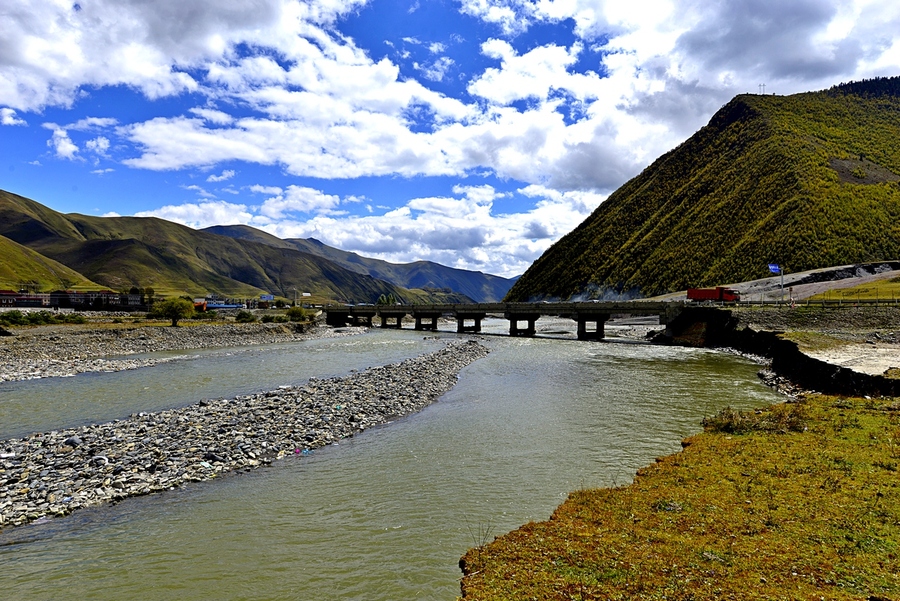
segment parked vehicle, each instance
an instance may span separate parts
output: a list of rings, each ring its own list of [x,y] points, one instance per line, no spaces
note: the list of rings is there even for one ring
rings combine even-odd
[[[735,302],[740,300],[740,293],[734,289],[723,287],[717,287],[713,288],[689,288],[687,291],[687,300],[700,302],[704,301]]]

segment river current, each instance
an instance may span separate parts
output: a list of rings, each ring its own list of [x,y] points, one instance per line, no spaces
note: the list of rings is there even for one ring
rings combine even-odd
[[[3,598],[28,600],[72,597],[101,600],[142,599],[454,600],[459,593],[457,560],[467,549],[533,520],[546,520],[571,490],[628,484],[639,467],[680,449],[679,440],[700,430],[700,420],[726,405],[745,409],[779,400],[756,379],[757,365],[720,352],[619,342],[578,342],[562,332],[572,323],[538,324],[555,336],[530,339],[483,336],[492,354],[464,369],[457,386],[425,410],[304,456],[289,457],[266,468],[230,476],[0,532],[0,588]],[[206,398],[227,397],[394,362],[441,347],[441,341],[414,331],[374,330],[366,335],[251,348],[165,354],[186,358],[143,370],[0,384],[0,439],[187,404]],[[503,330],[505,321],[485,329]]]

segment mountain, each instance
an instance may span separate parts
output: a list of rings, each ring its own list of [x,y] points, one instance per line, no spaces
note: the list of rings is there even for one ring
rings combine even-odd
[[[381,294],[394,296],[407,302],[450,302],[464,300],[459,296],[404,289],[393,284],[350,271],[328,260],[291,248],[280,248],[267,244],[212,234],[156,218],[116,217],[97,217],[74,214],[63,215],[32,200],[0,190],[0,234],[66,266],[99,284],[116,290],[151,286],[160,294],[185,294],[196,295],[214,292],[227,296],[254,296],[265,292],[292,299],[296,291],[309,292],[321,298],[373,303]]]
[[[203,230],[211,233],[264,243],[281,248],[292,248],[325,258],[349,270],[384,280],[405,288],[430,289],[449,289],[456,293],[462,294],[478,302],[499,302],[512,286],[515,280],[478,272],[453,268],[427,261],[399,264],[363,257],[357,254],[330,247],[315,239],[281,239],[249,226],[237,225],[233,226],[214,226]]]
[[[824,91],[784,96],[739,95],[718,111],[704,128],[610,195],[583,223],[548,249],[515,284],[506,298],[512,301],[629,290],[648,296],[693,287],[752,280],[769,275],[767,264],[776,263],[789,272],[900,257],[900,77],[843,84]]]
[[[19,290],[23,287],[32,287],[40,291],[76,286],[82,289],[100,289],[101,286],[89,280],[82,275],[60,263],[38,253],[5,237],[0,236],[0,289]]]

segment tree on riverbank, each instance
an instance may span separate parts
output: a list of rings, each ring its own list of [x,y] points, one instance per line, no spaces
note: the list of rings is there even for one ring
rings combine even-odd
[[[190,318],[194,313],[194,305],[189,301],[182,298],[171,298],[155,303],[153,309],[149,315],[153,317],[171,319],[172,321],[172,327],[177,327],[179,320]]]

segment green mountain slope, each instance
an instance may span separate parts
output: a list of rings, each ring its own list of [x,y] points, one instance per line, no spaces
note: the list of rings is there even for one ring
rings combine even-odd
[[[161,294],[203,294],[213,291],[224,295],[251,296],[263,292],[293,298],[295,289],[322,297],[359,302],[373,302],[382,294],[391,294],[408,302],[448,301],[447,295],[434,295],[421,291],[411,291],[377,279],[352,272],[322,258],[290,248],[278,248],[264,243],[239,240],[196,230],[160,219],[127,217],[105,218],[73,214],[63,215],[23,197],[0,190],[0,234],[60,262],[96,282],[114,289],[151,286]]]
[[[900,257],[900,77],[841,85],[826,91],[785,96],[738,95],[713,116],[710,123],[612,194],[588,219],[546,251],[511,289],[507,300],[569,296],[606,289],[637,290],[646,295],[760,278],[768,275],[767,263],[779,263],[787,272]]]
[[[417,289],[448,289],[479,302],[499,302],[509,290],[515,280],[478,272],[453,268],[427,261],[399,264],[361,256],[357,254],[331,247],[315,239],[282,239],[248,226],[211,226],[203,231],[235,238],[260,242],[281,248],[292,248],[325,258],[349,270],[390,282],[401,287]]]
[[[32,287],[39,291],[68,288],[89,289],[99,289],[101,286],[89,280],[79,273],[65,266],[5,237],[0,236],[0,289],[7,289],[17,291],[24,285]]]

